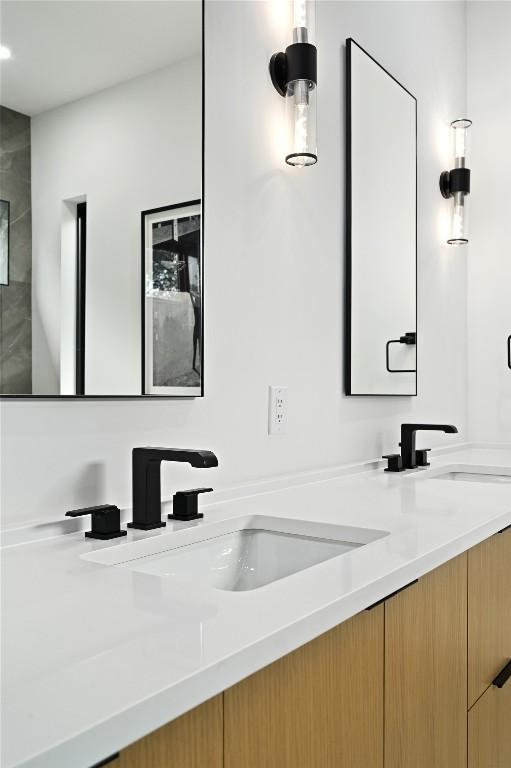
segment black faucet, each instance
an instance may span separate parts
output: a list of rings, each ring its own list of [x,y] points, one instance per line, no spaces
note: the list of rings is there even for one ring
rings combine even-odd
[[[161,490],[160,467],[162,461],[186,462],[197,468],[217,467],[218,463],[217,457],[211,451],[203,450],[163,448],[155,447],[138,447],[133,449],[132,455],[133,509],[133,521],[128,523],[128,527],[146,530],[163,527],[167,524],[161,520]]]
[[[409,469],[413,469],[419,466],[429,466],[427,459],[427,454],[431,449],[416,449],[416,431],[441,431],[447,433],[458,433],[457,429],[454,425],[440,424],[405,423],[401,425],[401,441],[399,444],[401,448],[401,454],[390,454],[383,456],[388,462],[387,472],[400,472]]]
[[[416,450],[416,431],[439,431],[450,434],[459,432],[454,425],[440,424],[427,424],[405,423],[401,425],[401,443],[400,441],[402,462],[404,469],[412,469],[418,466],[428,466],[427,457],[427,453],[430,449]]]

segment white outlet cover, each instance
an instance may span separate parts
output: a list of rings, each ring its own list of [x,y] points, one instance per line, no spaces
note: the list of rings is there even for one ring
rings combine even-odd
[[[268,433],[270,435],[281,435],[287,433],[287,387],[283,386],[271,385],[269,389]]]

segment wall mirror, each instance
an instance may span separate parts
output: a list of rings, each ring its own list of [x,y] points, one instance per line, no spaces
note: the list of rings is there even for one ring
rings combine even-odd
[[[203,5],[201,0],[150,2],[143,0],[77,0],[73,2],[2,0],[2,43],[11,55],[1,61],[0,120],[0,284],[0,392],[2,396],[83,397],[200,396],[203,392],[202,205],[203,136]]]
[[[346,226],[346,334],[345,369],[346,393],[350,395],[417,395],[417,132],[416,98],[353,40],[349,38],[346,42],[347,156]]]

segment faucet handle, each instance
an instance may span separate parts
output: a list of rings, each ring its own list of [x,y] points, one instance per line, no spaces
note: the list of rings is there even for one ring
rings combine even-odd
[[[427,453],[432,449],[426,448],[428,449],[416,449],[416,462],[418,467],[430,466],[430,462],[429,464],[428,459]]]
[[[90,514],[92,526],[91,530],[85,533],[85,537],[105,540],[120,537],[127,535],[127,531],[120,528],[120,509],[116,506],[107,504],[71,510],[66,512],[66,516],[73,517],[78,517]]]
[[[183,521],[188,521],[203,518],[203,514],[198,512],[198,494],[212,492],[213,488],[197,488],[176,492],[173,497],[173,514],[168,514],[168,519]]]
[[[388,460],[388,467],[383,471],[388,472],[400,472],[405,471],[403,466],[403,462],[401,454],[388,454],[381,457]]]

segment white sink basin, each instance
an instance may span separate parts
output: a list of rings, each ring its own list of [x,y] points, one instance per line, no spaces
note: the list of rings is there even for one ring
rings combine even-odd
[[[241,591],[255,589],[309,567],[352,550],[362,544],[344,542],[251,528],[222,535],[218,537],[172,550],[156,556],[129,563],[124,566],[136,571],[162,576],[169,576],[210,583],[214,588],[232,591]]]
[[[511,483],[511,475],[486,473],[470,471],[452,471],[439,475],[431,479],[469,482],[498,483],[508,484]]]
[[[511,484],[511,467],[495,467],[480,465],[450,465],[434,470],[420,470],[412,474],[418,479],[424,479],[450,481],[501,484]]]
[[[262,516],[251,516],[202,525],[127,544],[122,544],[83,555],[83,559],[148,574],[202,583],[217,589],[232,591],[243,591],[255,589],[356,549],[388,535],[383,531]]]

